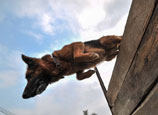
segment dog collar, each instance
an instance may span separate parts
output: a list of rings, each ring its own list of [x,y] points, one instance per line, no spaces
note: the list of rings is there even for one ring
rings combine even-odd
[[[58,60],[55,56],[52,56],[54,62],[57,68],[60,68],[61,66],[60,62]]]

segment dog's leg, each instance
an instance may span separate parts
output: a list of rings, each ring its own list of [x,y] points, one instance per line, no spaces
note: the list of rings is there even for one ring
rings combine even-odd
[[[105,46],[106,49],[110,49],[116,47],[118,48],[122,39],[122,36],[116,36],[112,35],[110,36],[105,36],[100,38],[99,40],[102,45]]]
[[[77,79],[80,80],[82,80],[90,77],[96,72],[93,70],[89,70],[86,72],[81,71],[77,72]]]
[[[110,61],[117,56],[119,51],[118,51],[114,52],[114,53],[107,56],[106,61]]]
[[[75,62],[82,62],[91,61],[95,60],[99,58],[99,55],[96,53],[91,53],[93,52],[89,53],[84,53],[85,44],[81,42],[77,42],[73,44],[73,55]]]

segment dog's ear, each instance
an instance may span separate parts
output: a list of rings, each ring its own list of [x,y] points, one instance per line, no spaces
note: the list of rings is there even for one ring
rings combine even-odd
[[[47,61],[48,61],[52,58],[51,57],[50,55],[46,55],[44,56],[40,59]]]
[[[22,54],[22,59],[26,64],[31,65],[35,62],[35,58],[29,57]]]

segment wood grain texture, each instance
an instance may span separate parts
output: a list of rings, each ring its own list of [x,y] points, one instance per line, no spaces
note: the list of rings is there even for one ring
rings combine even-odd
[[[121,45],[119,54],[115,65],[111,80],[109,85],[107,94],[110,105],[113,106],[123,83],[128,72],[130,68],[136,53],[146,29],[147,26],[151,17],[154,6],[155,0],[133,0],[133,1],[127,22],[124,33],[123,38]]]
[[[138,109],[137,107],[137,110],[131,115],[157,115],[158,113],[158,83],[157,83],[153,90],[152,90],[145,100],[141,105]]]
[[[158,4],[154,1],[153,1],[155,4],[154,10],[151,16],[151,18],[143,36],[142,35],[142,40],[141,40],[139,45],[135,52],[134,57],[131,63],[130,67],[127,72],[121,88],[115,101],[114,107],[112,109],[114,115],[130,115],[136,108],[145,95],[150,91],[150,87],[151,87],[158,76],[158,14]]]

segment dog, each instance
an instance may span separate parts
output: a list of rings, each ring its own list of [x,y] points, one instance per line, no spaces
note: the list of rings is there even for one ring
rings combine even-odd
[[[34,58],[26,56],[22,54],[22,60],[28,65],[27,68],[26,74],[27,84],[24,90],[22,97],[25,99],[30,98],[42,93],[47,87],[50,84],[59,81],[59,80],[64,78],[64,76],[70,75],[76,73],[77,79],[79,80],[83,80],[92,76],[95,72],[95,71],[90,69],[90,68],[94,67],[98,64],[104,61],[109,61],[116,57],[119,51],[120,41],[121,43],[122,37],[123,36],[118,36],[113,35],[109,36],[104,36],[96,40],[93,40],[85,42],[76,42],[66,45],[60,50],[55,51],[50,55],[46,55],[40,58]],[[84,72],[85,69],[88,69],[88,71]]]

